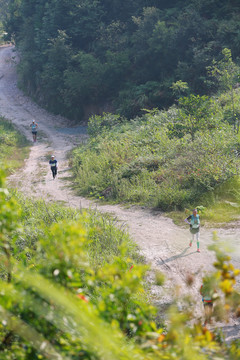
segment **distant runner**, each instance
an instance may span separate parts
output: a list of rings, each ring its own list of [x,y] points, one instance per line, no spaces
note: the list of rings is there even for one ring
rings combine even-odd
[[[52,155],[50,160],[49,162],[51,169],[53,177],[54,180],[57,174],[57,168],[58,164],[57,166],[57,161],[54,156],[55,155]]]
[[[217,292],[216,291],[212,291],[212,289],[210,289],[208,284],[204,283],[201,285],[200,292],[201,296],[202,294],[202,300],[204,308],[205,317],[204,326],[208,325],[206,324],[211,324],[211,319],[213,312],[213,294]]]
[[[188,223],[190,226],[190,231],[192,235],[192,238],[189,244],[190,248],[192,245],[192,243],[194,239],[194,235],[196,235],[197,245],[197,252],[200,252],[199,246],[200,228],[200,219],[198,214],[197,213],[197,209],[194,209],[193,212],[193,214],[187,217],[184,221]]]
[[[33,141],[36,142],[37,138],[37,131],[38,125],[35,121],[34,119],[32,122],[32,124],[30,124],[30,126],[32,129]]]

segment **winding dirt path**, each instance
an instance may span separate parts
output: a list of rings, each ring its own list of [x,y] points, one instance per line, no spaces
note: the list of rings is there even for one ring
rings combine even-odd
[[[189,249],[189,233],[188,229],[175,226],[171,220],[165,217],[161,213],[135,207],[127,209],[120,206],[102,205],[92,202],[84,198],[76,196],[71,189],[71,176],[68,165],[67,154],[75,145],[85,140],[87,135],[77,133],[78,128],[73,128],[68,120],[61,117],[52,115],[35,104],[17,88],[17,79],[15,67],[16,54],[12,46],[1,46],[0,51],[0,114],[11,120],[28,139],[32,141],[30,126],[32,119],[37,120],[39,127],[39,138],[37,143],[33,143],[29,157],[25,162],[25,167],[9,177],[9,183],[15,186],[28,196],[44,199],[50,201],[61,201],[72,207],[81,208],[97,207],[99,211],[112,213],[118,220],[126,225],[132,238],[139,246],[142,253],[153,270],[159,270],[165,273],[168,279],[163,289],[158,286],[154,285],[153,271],[149,273],[149,279],[152,285],[152,293],[155,301],[160,307],[170,303],[174,293],[183,294],[191,294],[196,302],[193,306],[196,316],[201,316],[202,312],[201,299],[199,292],[202,276],[213,269],[214,254],[207,249],[212,240],[212,231],[202,227],[200,245],[201,253],[196,253],[196,243]],[[235,266],[240,268],[240,229],[237,227],[233,229],[218,229],[218,237],[235,249],[231,255]],[[240,333],[240,321],[235,319],[231,319],[227,325],[217,324],[222,327],[228,340],[239,337]],[[48,163],[50,154],[55,154],[59,164],[59,174],[57,179],[52,180]],[[186,284],[186,279],[189,274],[194,276],[193,286],[189,289]]]

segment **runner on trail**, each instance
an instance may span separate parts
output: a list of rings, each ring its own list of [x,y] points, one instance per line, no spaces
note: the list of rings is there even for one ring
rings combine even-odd
[[[38,124],[34,121],[36,120],[32,120],[32,124],[30,124],[30,126],[32,129],[33,141],[36,142],[37,138],[37,132]]]
[[[190,231],[192,235],[192,238],[189,244],[190,248],[192,245],[192,243],[194,239],[194,235],[196,235],[197,245],[197,252],[200,252],[199,246],[200,228],[200,219],[198,214],[197,213],[197,209],[194,209],[193,212],[193,214],[187,217],[184,221],[188,223],[190,226]]]
[[[211,319],[213,311],[213,293],[217,291],[212,291],[209,284],[203,283],[201,286],[200,291],[201,296],[202,294],[202,300],[204,308],[205,317],[204,326],[208,325],[206,324],[211,324]]]
[[[52,155],[50,160],[49,162],[53,177],[54,180],[57,174],[57,169],[58,165],[57,164],[57,160],[56,160],[54,155]]]

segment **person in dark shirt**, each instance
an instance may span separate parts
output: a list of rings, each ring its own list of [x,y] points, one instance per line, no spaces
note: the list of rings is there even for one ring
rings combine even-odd
[[[197,209],[194,209],[193,212],[193,214],[187,217],[184,221],[188,223],[190,226],[190,231],[192,235],[192,238],[189,244],[190,248],[192,245],[192,243],[194,239],[194,235],[196,236],[197,244],[197,252],[200,252],[199,244],[200,232],[200,219],[198,214],[197,213]]]
[[[57,174],[57,166],[58,168],[57,160],[56,160],[54,155],[52,155],[50,160],[49,162],[53,177],[54,180]]]

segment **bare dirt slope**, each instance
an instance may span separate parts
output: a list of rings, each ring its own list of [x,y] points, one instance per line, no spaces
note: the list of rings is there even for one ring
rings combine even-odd
[[[76,196],[70,187],[71,183],[67,157],[68,152],[78,143],[86,139],[86,135],[79,132],[79,128],[73,129],[69,121],[59,116],[53,116],[35,104],[17,88],[17,79],[15,66],[16,54],[12,46],[1,46],[0,51],[0,114],[11,120],[28,139],[32,141],[30,125],[34,118],[39,124],[39,140],[32,145],[29,159],[26,159],[24,168],[11,176],[8,181],[13,184],[27,196],[41,198],[49,201],[53,200],[62,201],[73,207],[97,207],[99,211],[112,213],[121,223],[125,223],[133,240],[139,245],[141,252],[153,269],[157,269],[165,273],[168,278],[164,290],[154,284],[152,271],[149,276],[152,286],[152,293],[156,302],[160,307],[171,302],[172,295],[176,290],[181,294],[191,293],[196,301],[195,308],[196,317],[200,316],[202,312],[201,298],[199,292],[202,276],[207,272],[212,270],[212,264],[214,260],[214,254],[208,250],[208,246],[212,241],[212,230],[201,228],[200,253],[196,253],[196,243],[189,249],[189,241],[190,237],[188,229],[178,227],[169,219],[165,217],[160,213],[134,207],[128,209],[118,206],[102,205],[94,203],[84,198]],[[240,231],[239,226],[228,230],[221,229],[217,231],[219,237],[234,249],[232,256],[234,265],[240,268]],[[217,323],[217,326],[221,326],[226,334],[227,339],[232,339],[238,337],[240,333],[240,325],[239,320],[231,319],[227,325]],[[51,154],[55,155],[59,163],[59,174],[57,179],[52,180],[48,162]],[[190,290],[185,284],[187,274],[194,274],[194,283]]]

